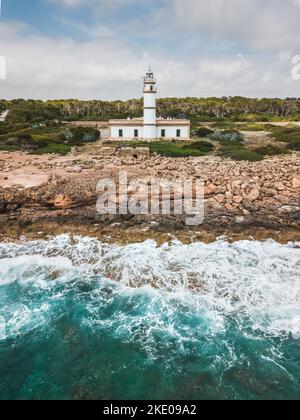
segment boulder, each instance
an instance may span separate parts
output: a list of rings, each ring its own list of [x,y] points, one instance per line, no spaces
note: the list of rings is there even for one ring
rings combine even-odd
[[[246,183],[242,185],[243,198],[251,202],[255,201],[259,198],[260,194],[260,191],[257,185],[255,184],[248,184]]]
[[[292,181],[292,187],[296,189],[300,188],[300,176],[296,176],[298,177],[294,177]]]
[[[81,173],[83,169],[82,168],[81,166],[73,166],[71,167],[67,167],[66,170],[67,173]]]
[[[121,157],[128,158],[132,158],[134,153],[134,151],[133,147],[121,147],[117,150],[117,154]]]
[[[216,201],[220,204],[224,202],[226,197],[225,196],[224,194],[219,194],[214,197]]]
[[[70,208],[70,207],[72,203],[72,199],[65,195],[61,194],[56,196],[53,202],[54,207],[56,208],[63,209]]]
[[[133,152],[134,157],[139,158],[149,158],[150,156],[150,149],[147,147],[138,147],[134,149]]]
[[[243,201],[243,197],[241,196],[234,196],[233,199],[234,202],[238,204],[239,204]]]

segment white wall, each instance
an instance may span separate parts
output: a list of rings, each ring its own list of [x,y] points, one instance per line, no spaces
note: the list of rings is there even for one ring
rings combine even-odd
[[[143,140],[143,127],[139,126],[136,127],[132,126],[114,126],[112,127],[111,128],[111,139],[116,140],[121,140],[119,141],[126,140],[134,140],[134,130],[138,130],[138,135],[137,139],[141,140],[142,138]],[[119,130],[123,130],[123,137],[119,137]]]
[[[144,91],[144,125],[145,123],[144,130],[144,139],[149,141],[158,139],[157,138],[156,117],[156,94],[155,92],[151,93]],[[146,85],[146,88],[150,87]]]
[[[144,107],[149,108],[156,108],[156,93],[145,92],[144,95]]]
[[[156,125],[156,110],[154,109],[144,109],[144,120],[145,124],[151,124]]]
[[[188,126],[159,126],[158,129],[158,138],[162,138],[162,130],[165,130],[165,138],[167,139],[181,139],[186,140],[190,139],[190,130]],[[181,132],[181,136],[179,137],[181,138],[177,137],[177,130],[180,130]]]
[[[144,140],[148,140],[150,141],[157,140],[158,137],[157,132],[157,128],[154,124],[154,126],[144,126]]]
[[[111,129],[110,138],[113,140],[120,140],[118,141],[127,140],[134,140],[134,129],[138,130],[138,137],[135,139],[142,140],[154,140],[162,138],[161,132],[164,129],[166,132],[165,140],[166,139],[190,140],[190,130],[188,126],[161,126],[157,127],[153,126],[144,126],[146,127],[138,126],[112,126]],[[181,138],[177,137],[177,129],[181,131]],[[119,130],[123,130],[123,137],[119,137]]]

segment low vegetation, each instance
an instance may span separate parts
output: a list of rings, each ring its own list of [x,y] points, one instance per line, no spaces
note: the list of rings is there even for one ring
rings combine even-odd
[[[183,142],[157,141],[159,142],[152,142],[146,145],[150,148],[150,153],[156,153],[161,156],[168,157],[176,158],[185,157],[197,157],[206,155],[208,152],[207,146],[198,144],[203,142],[187,144]],[[146,143],[142,142],[140,143],[131,143],[127,145],[129,146],[140,147],[144,147]]]
[[[245,148],[244,146],[236,144],[232,144],[230,145],[224,145],[219,149],[218,154],[223,157],[230,158],[234,160],[240,161],[243,160],[255,162],[255,161],[259,161],[263,160],[263,155],[260,154],[256,152]]]
[[[300,141],[300,127],[278,127],[270,136],[276,140],[282,142],[289,143],[293,141]]]
[[[187,145],[183,146],[183,149],[188,150],[197,150],[202,152],[203,153],[209,153],[215,150],[215,146],[211,143],[207,141],[197,141],[199,142],[194,142]]]
[[[236,159],[258,160],[263,156],[281,154],[300,150],[300,128],[290,127],[279,127],[271,124],[276,121],[287,121],[300,120],[300,99],[296,98],[280,99],[253,99],[238,97],[226,97],[222,98],[171,98],[159,99],[157,103],[158,113],[161,117],[182,118],[191,119],[194,142],[190,143],[161,141],[150,144],[151,152],[155,152],[165,156],[182,157],[189,156],[202,156],[212,153],[216,153]],[[106,121],[111,118],[119,118],[136,117],[142,115],[143,109],[143,103],[142,99],[126,101],[82,101],[70,99],[53,101],[19,100],[0,100],[0,113],[10,110],[5,122],[0,122],[0,150],[16,151],[21,150],[33,153],[50,153],[67,154],[73,146],[79,146],[98,140],[99,132],[94,128],[72,128],[67,122],[78,120],[97,120]],[[268,131],[275,146],[263,146],[250,150],[245,141],[244,131]],[[206,127],[203,121],[208,122],[210,127]]]
[[[68,128],[57,125],[51,126],[40,126],[22,129],[6,133],[0,135],[0,150],[19,151],[23,151],[30,152],[34,154],[53,153],[64,155],[71,151],[71,147],[84,145],[89,142],[94,142],[99,138],[99,134],[98,130],[91,128]]]
[[[282,147],[270,145],[265,145],[267,146],[264,146],[253,149],[254,152],[259,154],[263,156],[273,156],[277,155],[288,154],[289,152],[287,149]]]
[[[244,137],[242,133],[236,130],[222,130],[224,131],[216,130],[211,136],[210,134],[210,139],[213,140],[217,141],[221,143],[233,143],[231,142],[237,143],[241,143],[244,141]]]
[[[194,137],[201,138],[206,138],[210,136],[214,133],[214,131],[206,127],[198,127],[193,133]]]

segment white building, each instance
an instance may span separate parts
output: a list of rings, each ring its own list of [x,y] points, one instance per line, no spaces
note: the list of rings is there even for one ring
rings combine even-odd
[[[110,139],[115,140],[132,140],[155,141],[161,139],[167,139],[190,140],[190,128],[191,124],[189,120],[184,120],[157,118],[156,107],[156,95],[157,93],[156,80],[153,73],[150,68],[144,79],[144,117],[124,120],[109,120]]]

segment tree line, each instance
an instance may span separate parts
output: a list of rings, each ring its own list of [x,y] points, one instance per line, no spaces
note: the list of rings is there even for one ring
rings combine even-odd
[[[274,119],[300,119],[300,98],[288,98],[284,99],[274,98],[266,98],[260,99],[239,97],[207,98],[189,98],[165,98],[157,100],[157,114],[162,117],[183,118],[188,118],[195,122],[208,121],[216,121],[224,119],[230,119],[234,121],[270,121]],[[140,117],[143,112],[143,98],[124,101],[108,101],[94,100],[86,101],[73,99],[67,100],[51,100],[47,101],[18,99],[12,100],[0,100],[0,113],[9,108],[10,112],[8,119],[11,124],[38,123],[50,121],[100,120],[104,121],[115,118]]]

